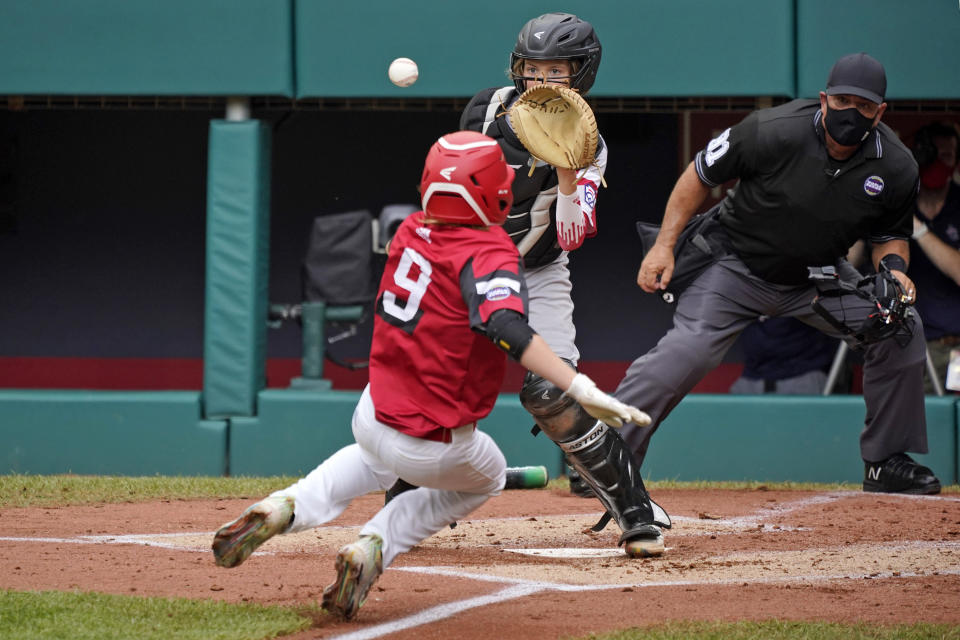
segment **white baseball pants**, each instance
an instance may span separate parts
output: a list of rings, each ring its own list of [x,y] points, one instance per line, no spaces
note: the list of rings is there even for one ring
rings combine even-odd
[[[378,490],[387,490],[399,477],[420,488],[397,495],[361,528],[360,535],[377,534],[383,539],[383,564],[386,569],[398,554],[405,552],[450,524],[466,517],[491,497],[499,494],[505,483],[506,460],[491,437],[469,425],[452,430],[452,442],[446,443],[411,437],[377,421],[368,385],[364,390],[353,415],[352,428],[356,443],[342,448],[294,485],[273,494],[291,496],[295,499],[294,520],[287,532],[292,533],[316,527],[337,518],[354,498]]]

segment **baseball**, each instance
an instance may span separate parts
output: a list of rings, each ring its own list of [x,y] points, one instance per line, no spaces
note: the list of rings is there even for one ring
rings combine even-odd
[[[415,83],[418,78],[418,68],[416,63],[408,58],[402,57],[394,60],[389,66],[388,73],[391,82],[400,87],[407,87]]]

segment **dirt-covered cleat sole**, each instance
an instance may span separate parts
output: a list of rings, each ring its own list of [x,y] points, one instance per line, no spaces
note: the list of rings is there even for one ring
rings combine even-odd
[[[657,529],[656,533],[651,532],[647,534],[633,538],[624,542],[624,550],[627,556],[635,558],[643,558],[656,557],[662,555],[665,549],[664,537],[657,527],[649,524],[650,529]]]
[[[212,546],[216,564],[221,567],[232,568],[242,563],[260,546],[268,539],[286,530],[292,521],[294,510],[294,498],[287,496],[270,496],[246,509],[240,517],[224,525],[216,532]]]
[[[352,620],[366,600],[370,589],[382,572],[382,539],[376,535],[367,535],[359,538],[356,542],[346,545],[339,550],[335,563],[338,578],[323,591],[322,604],[324,609],[347,620]]]

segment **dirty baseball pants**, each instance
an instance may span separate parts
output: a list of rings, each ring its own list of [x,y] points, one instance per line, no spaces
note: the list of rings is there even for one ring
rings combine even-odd
[[[382,538],[383,568],[388,567],[396,557],[452,523],[463,519],[491,497],[499,494],[505,483],[506,460],[491,437],[469,425],[452,430],[451,441],[447,443],[412,437],[376,420],[369,384],[364,390],[353,416],[352,427],[356,443],[342,448],[297,483],[272,495],[291,496],[295,499],[294,520],[285,533],[292,533],[316,527],[337,518],[356,497],[391,487],[399,477],[420,487],[398,495],[378,511],[361,529],[360,535],[376,534]]]
[[[653,349],[633,362],[614,394],[617,399],[640,408],[651,416],[652,425],[643,429],[627,424],[620,432],[641,465],[654,431],[686,394],[718,364],[743,330],[760,315],[794,317],[835,338],[844,337],[810,307],[817,292],[813,285],[789,286],[773,284],[754,276],[738,257],[729,254],[708,268],[679,297],[672,327]],[[860,437],[861,456],[866,461],[881,461],[894,454],[908,452],[927,453],[923,379],[926,352],[921,320],[917,314],[913,323],[913,335],[903,348],[892,338],[867,346],[864,352],[863,393],[866,406],[865,425]],[[875,305],[854,295],[822,298],[822,305],[853,328],[859,327]],[[855,283],[861,277],[849,263],[841,261],[837,270],[843,280]]]

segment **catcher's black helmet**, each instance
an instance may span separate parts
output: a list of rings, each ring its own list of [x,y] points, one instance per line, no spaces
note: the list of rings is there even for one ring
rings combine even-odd
[[[592,86],[596,77],[601,57],[601,44],[591,24],[572,14],[564,13],[548,13],[528,21],[521,30],[510,58],[510,67],[512,78],[518,91],[522,92],[526,89],[524,76],[515,73],[515,65],[518,59],[529,59],[548,60],[563,59],[579,61],[580,65],[570,80],[570,87],[578,90],[582,94],[586,94]]]

